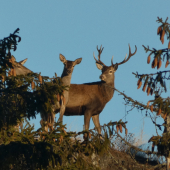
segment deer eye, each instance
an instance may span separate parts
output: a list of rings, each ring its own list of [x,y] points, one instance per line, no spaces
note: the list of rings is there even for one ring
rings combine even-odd
[[[109,73],[112,73],[114,71],[110,70]]]

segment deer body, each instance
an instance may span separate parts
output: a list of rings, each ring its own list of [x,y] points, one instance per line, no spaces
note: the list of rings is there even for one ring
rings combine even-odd
[[[23,65],[27,60],[27,58],[19,62],[16,61],[14,56],[11,56],[11,62],[13,66],[13,70],[15,70],[16,75],[28,75],[26,74],[33,72],[24,66]],[[22,122],[19,122],[19,124],[18,122],[16,126],[13,127],[18,131],[19,131],[19,127],[22,127]],[[12,72],[12,71],[11,69],[8,73],[8,76],[10,76]],[[6,121],[5,119],[4,121]]]
[[[80,115],[84,115],[84,120],[85,130],[88,130],[90,122],[91,116],[94,124],[100,135],[101,131],[99,119],[99,115],[102,111],[107,103],[112,99],[114,92],[114,86],[115,76],[114,74],[118,67],[118,65],[122,64],[128,61],[130,57],[134,55],[136,53],[137,49],[137,47],[133,54],[131,54],[131,50],[129,45],[129,55],[127,59],[125,59],[120,63],[113,64],[113,57],[111,61],[112,65],[110,66],[106,66],[100,59],[100,53],[101,55],[103,49],[101,47],[100,50],[97,48],[99,53],[97,61],[94,55],[94,57],[96,61],[96,65],[99,70],[102,70],[102,73],[100,77],[101,81],[97,82],[82,84],[72,84],[70,85],[68,102],[65,111],[64,115],[67,116]],[[58,111],[59,110],[54,111],[57,113]]]
[[[94,123],[96,128],[97,128],[99,133],[101,133],[99,119],[99,115],[102,111],[107,103],[112,99],[114,92],[114,90],[110,87],[114,87],[114,74],[112,74],[111,77],[111,82],[107,83],[103,81],[96,82],[83,84],[71,84],[70,86],[69,93],[69,97],[68,101],[64,115],[67,116],[80,115],[84,115],[84,121],[85,129],[88,130],[89,128],[90,120],[92,116],[92,118]],[[57,112],[60,110],[56,111]]]
[[[103,110],[107,102],[110,101],[113,96],[114,92],[114,90],[109,87],[106,86],[106,83],[102,82],[93,82],[95,83],[79,84],[71,84],[70,87],[69,96],[69,100],[67,104],[66,110],[64,115],[68,116],[75,115],[84,115],[84,114],[87,110],[91,110],[91,116],[94,115],[95,115]],[[113,84],[110,86],[113,87],[114,81]]]
[[[64,115],[66,116],[77,115],[84,115],[84,121],[85,129],[88,130],[89,128],[90,122],[91,116],[93,120],[93,122],[99,133],[100,135],[101,133],[99,119],[99,115],[103,110],[106,104],[110,101],[113,96],[114,92],[114,90],[109,87],[108,88],[104,82],[93,82],[95,83],[81,84],[82,85],[71,84],[69,94],[69,101],[67,105],[66,110]],[[113,86],[114,82],[113,80],[113,83],[108,85],[110,85]],[[75,89],[77,90],[72,90]]]
[[[63,92],[63,96],[65,100],[65,103],[63,99],[59,102],[58,100],[52,107],[52,111],[57,110],[57,112],[60,112],[60,116],[58,121],[62,121],[66,106],[68,102],[69,94],[69,89],[71,81],[72,74],[74,69],[74,66],[80,63],[82,59],[83,58],[79,58],[74,61],[70,61],[65,59],[65,57],[61,54],[59,55],[61,62],[63,62],[64,66],[63,72],[61,76],[62,82],[64,86],[68,86],[68,88]],[[48,123],[51,123],[53,126],[54,122],[55,114],[53,113],[47,115],[43,113],[41,113],[41,116],[43,120],[44,121]],[[46,125],[45,128],[46,131],[48,131],[48,125]]]
[[[83,58],[79,58],[74,61],[70,61],[65,59],[65,58],[61,53],[59,57],[61,61],[62,63],[63,61],[64,67],[63,72],[61,76],[63,85],[66,86],[68,86],[69,87],[65,90],[63,95],[65,99],[65,104],[62,99],[61,102],[58,102],[53,105],[53,110],[59,109],[57,110],[60,112],[60,116],[59,121],[62,121],[62,118],[64,114],[65,110],[65,106],[66,106],[68,102],[69,92],[69,88],[73,71],[74,70],[74,66],[80,63],[82,59]],[[28,60],[26,59],[19,62],[16,62],[15,58],[13,56],[12,61],[13,67],[16,73],[16,75],[27,75],[27,74],[32,72],[32,71],[22,65]],[[41,114],[40,112],[43,121],[53,124],[54,122],[55,114],[53,113],[47,115],[47,114],[42,111],[41,110]],[[46,125],[45,128],[46,131],[48,131],[48,125]],[[17,126],[19,129],[19,124]]]
[[[83,58],[79,58],[74,61],[72,61],[66,60],[64,56],[60,54],[60,60],[63,62],[64,66],[63,72],[61,76],[62,81],[64,86],[68,86],[68,89],[65,90],[63,95],[64,95],[65,100],[65,104],[64,105],[63,100],[60,107],[60,114],[59,121],[62,121],[62,118],[64,114],[66,105],[67,105],[69,96],[69,89],[71,81],[72,74],[74,69],[74,66],[80,63],[82,59]]]

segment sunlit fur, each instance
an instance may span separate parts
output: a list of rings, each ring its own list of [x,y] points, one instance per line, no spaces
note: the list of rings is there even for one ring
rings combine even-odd
[[[83,84],[72,84],[70,85],[68,102],[66,108],[64,115],[67,116],[80,115],[84,115],[84,121],[85,129],[88,130],[91,117],[92,117],[94,123],[100,135],[101,132],[99,120],[99,114],[101,113],[105,106],[111,99],[113,96],[114,92],[115,91],[111,88],[114,87],[114,82],[115,78],[114,73],[117,69],[117,65],[113,66],[108,66],[100,67],[98,68],[102,69],[102,73],[100,77],[102,80],[98,82],[87,83]],[[112,73],[109,73],[111,69]],[[58,110],[55,111],[58,112]]]
[[[83,58],[79,58],[74,61],[70,61],[65,59],[65,58],[61,53],[60,56],[60,61],[63,62],[64,66],[63,72],[61,76],[62,82],[64,86],[68,86],[68,89],[63,92],[63,95],[65,99],[65,103],[63,103],[63,100],[56,102],[52,107],[53,112],[51,114],[47,114],[43,112],[41,112],[41,116],[44,122],[46,122],[45,129],[47,132],[48,130],[48,123],[51,123],[52,126],[54,123],[55,116],[55,112],[53,111],[57,110],[57,112],[60,112],[59,120],[57,121],[61,121],[63,120],[63,116],[65,111],[65,108],[68,102],[69,94],[69,89],[72,75],[74,68],[74,66],[80,63],[81,63],[82,59]]]

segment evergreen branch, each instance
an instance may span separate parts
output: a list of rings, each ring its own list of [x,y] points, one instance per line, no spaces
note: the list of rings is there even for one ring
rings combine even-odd
[[[125,99],[129,102],[127,103],[131,102],[133,104],[131,105],[139,109],[140,108],[142,109],[140,110],[149,109],[147,106],[141,103],[136,100],[134,100],[130,97],[125,94],[126,93],[121,92],[115,88],[113,89],[116,90],[119,94],[124,96],[124,101]],[[140,106],[140,107],[139,108],[139,106]]]
[[[170,50],[170,49],[167,48],[156,50],[154,47],[152,51],[149,47],[148,45],[148,48],[143,45],[142,45],[147,53],[149,50],[150,52],[159,54],[164,53],[168,53]]]
[[[160,71],[155,73],[145,74],[140,74],[132,72],[132,75],[133,73],[136,77],[140,78],[138,77],[151,76],[152,76],[165,73],[170,73],[170,70],[166,70],[168,71]]]

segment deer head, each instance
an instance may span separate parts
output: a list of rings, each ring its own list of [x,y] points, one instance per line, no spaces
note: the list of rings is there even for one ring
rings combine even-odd
[[[113,63],[113,58],[112,56],[111,62],[111,66],[107,66],[100,60],[100,56],[104,48],[102,48],[102,45],[99,50],[97,45],[98,57],[98,61],[95,57],[94,52],[93,54],[94,58],[96,61],[96,65],[99,70],[102,70],[102,74],[100,75],[100,79],[105,82],[108,83],[112,83],[114,80],[114,74],[117,69],[118,69],[118,65],[120,65],[128,61],[130,58],[131,56],[132,58],[133,54],[134,56],[137,50],[137,48],[135,45],[135,52],[133,53],[131,53],[131,49],[129,44],[129,55],[127,59],[126,60],[126,56],[125,58],[122,62],[114,64]]]
[[[79,64],[82,60],[82,58],[79,58],[74,61],[65,60],[67,59],[65,58],[61,53],[59,57],[61,62],[63,62],[64,66],[63,72],[61,78],[65,76],[67,76],[71,74],[72,74],[73,70],[75,65]]]
[[[13,63],[12,61],[12,63],[14,68],[16,72],[16,75],[28,75],[26,74],[33,72],[24,66],[23,65],[27,60],[27,58],[19,62],[16,61],[14,56],[12,56]]]

